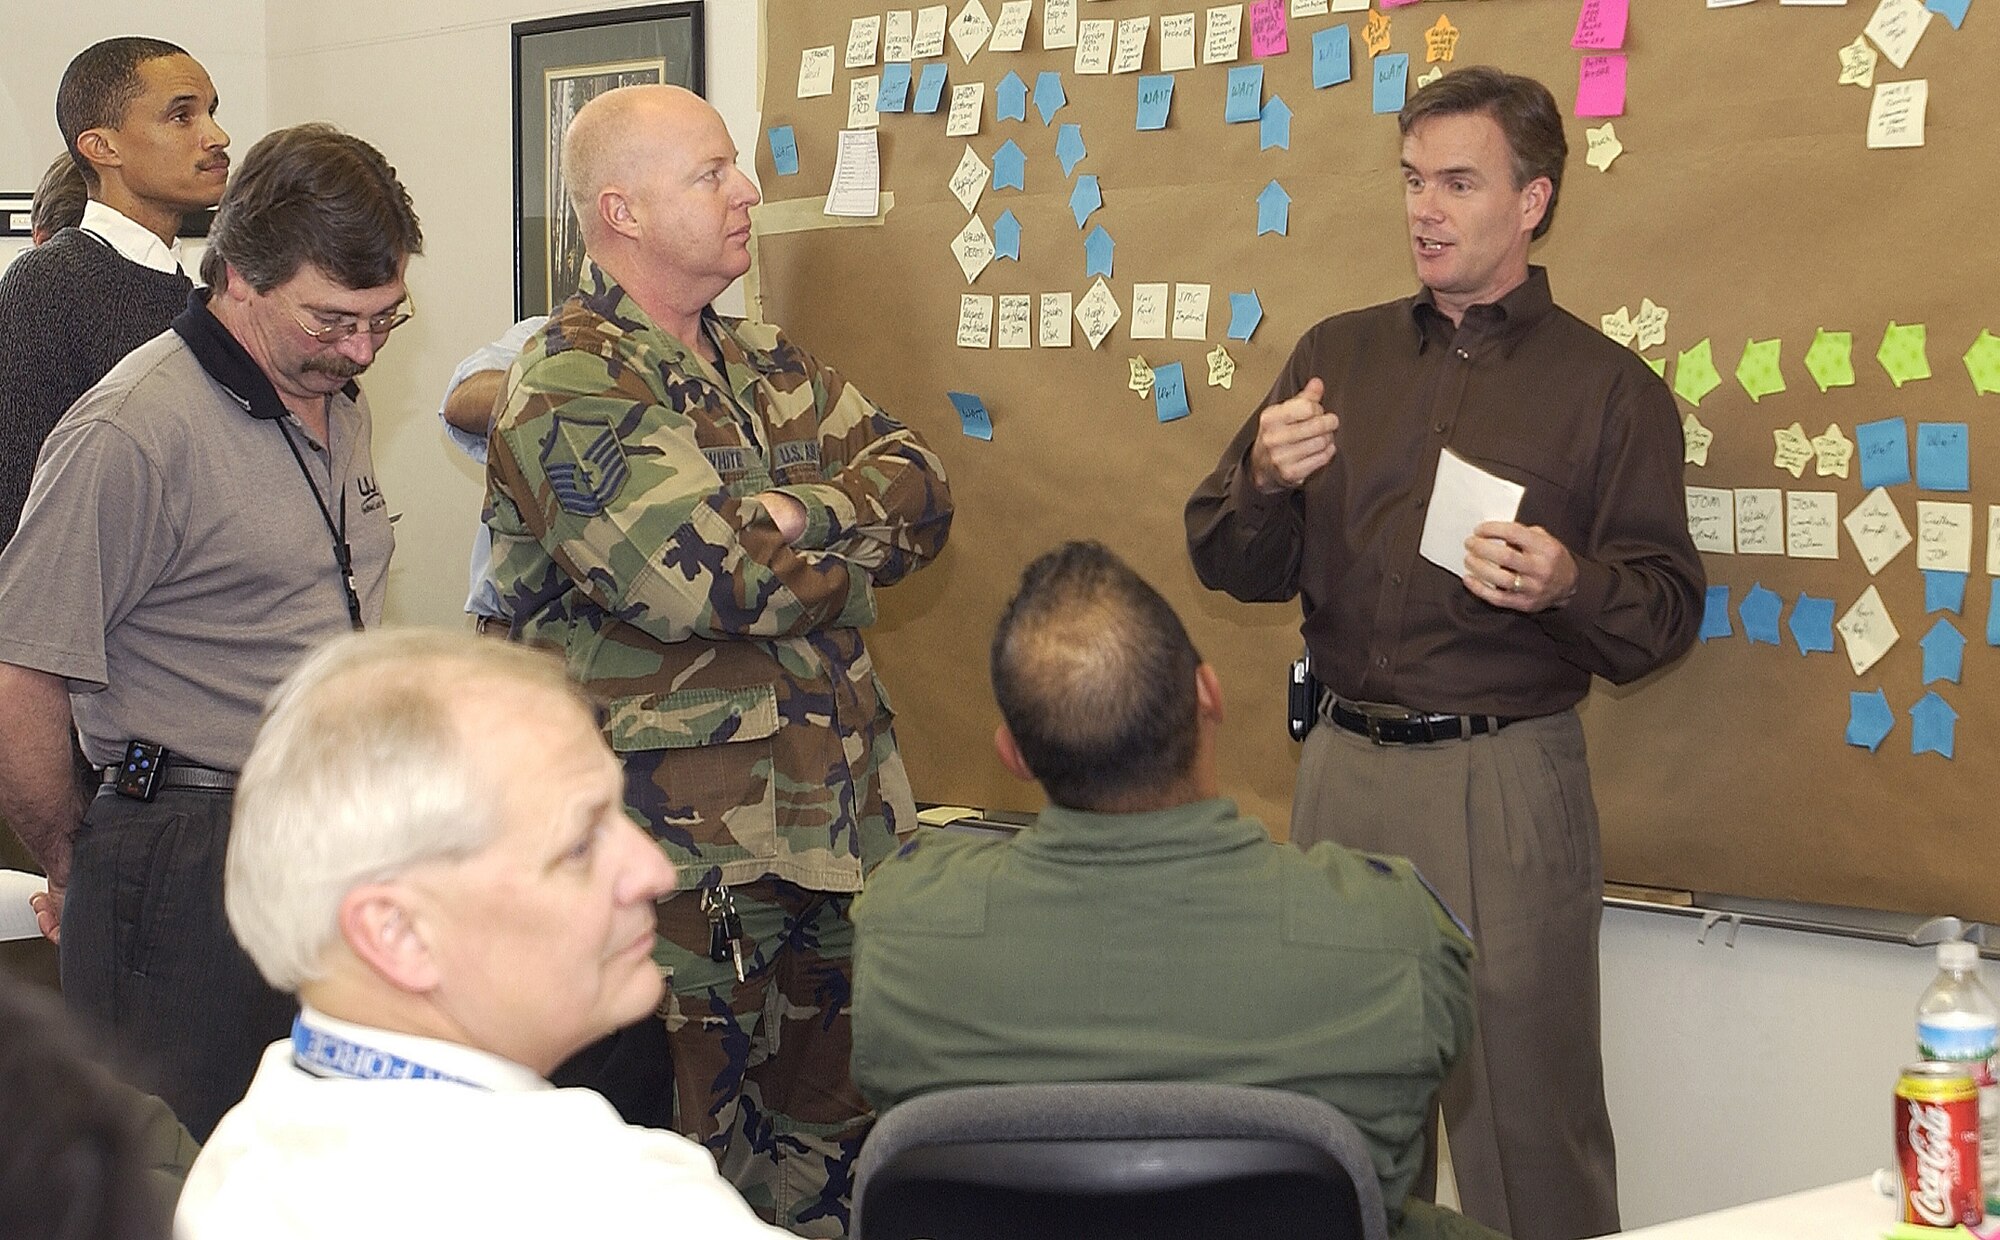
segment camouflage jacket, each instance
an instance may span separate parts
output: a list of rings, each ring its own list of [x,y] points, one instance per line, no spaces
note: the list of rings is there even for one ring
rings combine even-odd
[[[850,891],[916,822],[907,778],[894,744],[890,708],[858,630],[876,617],[874,592],[934,558],[946,540],[953,509],[941,464],[921,439],[769,326],[705,314],[703,323],[724,359],[719,372],[654,322],[592,263],[579,292],[564,302],[516,361],[490,443],[489,474],[494,580],[514,619],[515,638],[562,650],[571,670],[606,707],[608,740],[626,768],[626,805],[676,861],[683,887],[775,876],[817,890]],[[755,495],[771,489],[798,499],[809,515],[805,532],[789,546]]]

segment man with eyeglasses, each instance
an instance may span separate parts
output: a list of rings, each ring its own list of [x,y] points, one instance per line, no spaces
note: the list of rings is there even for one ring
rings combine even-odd
[[[47,438],[17,536],[0,555],[0,808],[50,876],[37,910],[46,934],[60,941],[63,989],[71,1007],[114,1029],[198,1139],[244,1091],[264,1045],[284,1034],[294,1005],[265,984],[231,936],[221,910],[221,879],[235,775],[249,751],[264,699],[303,656],[339,634],[379,622],[392,540],[388,507],[374,480],[369,409],[356,382],[390,332],[410,317],[404,266],[422,246],[419,224],[396,173],[370,144],[317,123],[274,132],[251,149],[220,205],[198,287],[170,329],[134,350],[71,408]],[[104,782],[87,807],[70,774],[67,737],[73,724]]]

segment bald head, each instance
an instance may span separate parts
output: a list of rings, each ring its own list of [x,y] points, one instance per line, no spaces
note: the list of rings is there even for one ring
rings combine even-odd
[[[662,156],[687,148],[708,122],[721,129],[723,123],[713,107],[695,93],[673,85],[642,85],[613,89],[592,99],[577,113],[563,138],[563,166],[571,205],[582,224],[587,247],[596,248],[606,227],[598,202],[606,190],[629,193],[645,178]]]

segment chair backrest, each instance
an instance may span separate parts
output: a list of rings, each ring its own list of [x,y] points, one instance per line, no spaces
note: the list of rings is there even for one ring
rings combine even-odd
[[[853,1240],[1058,1240],[1215,1240],[1313,1237],[1387,1240],[1379,1182],[1363,1139],[1344,1114],[1316,1098],[1281,1090],[1205,1083],[1112,1082],[981,1086],[939,1091],[896,1106],[876,1123],[858,1159],[853,1220]]]

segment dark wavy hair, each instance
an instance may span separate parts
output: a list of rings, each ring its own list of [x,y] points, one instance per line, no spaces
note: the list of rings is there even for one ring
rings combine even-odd
[[[1560,192],[1568,149],[1560,109],[1548,88],[1537,80],[1484,65],[1450,72],[1411,96],[1399,115],[1399,130],[1406,137],[1420,121],[1436,116],[1484,113],[1498,123],[1510,147],[1516,189],[1522,188],[1538,177],[1546,177],[1552,186],[1547,206],[1531,237],[1539,240],[1552,225]]]

